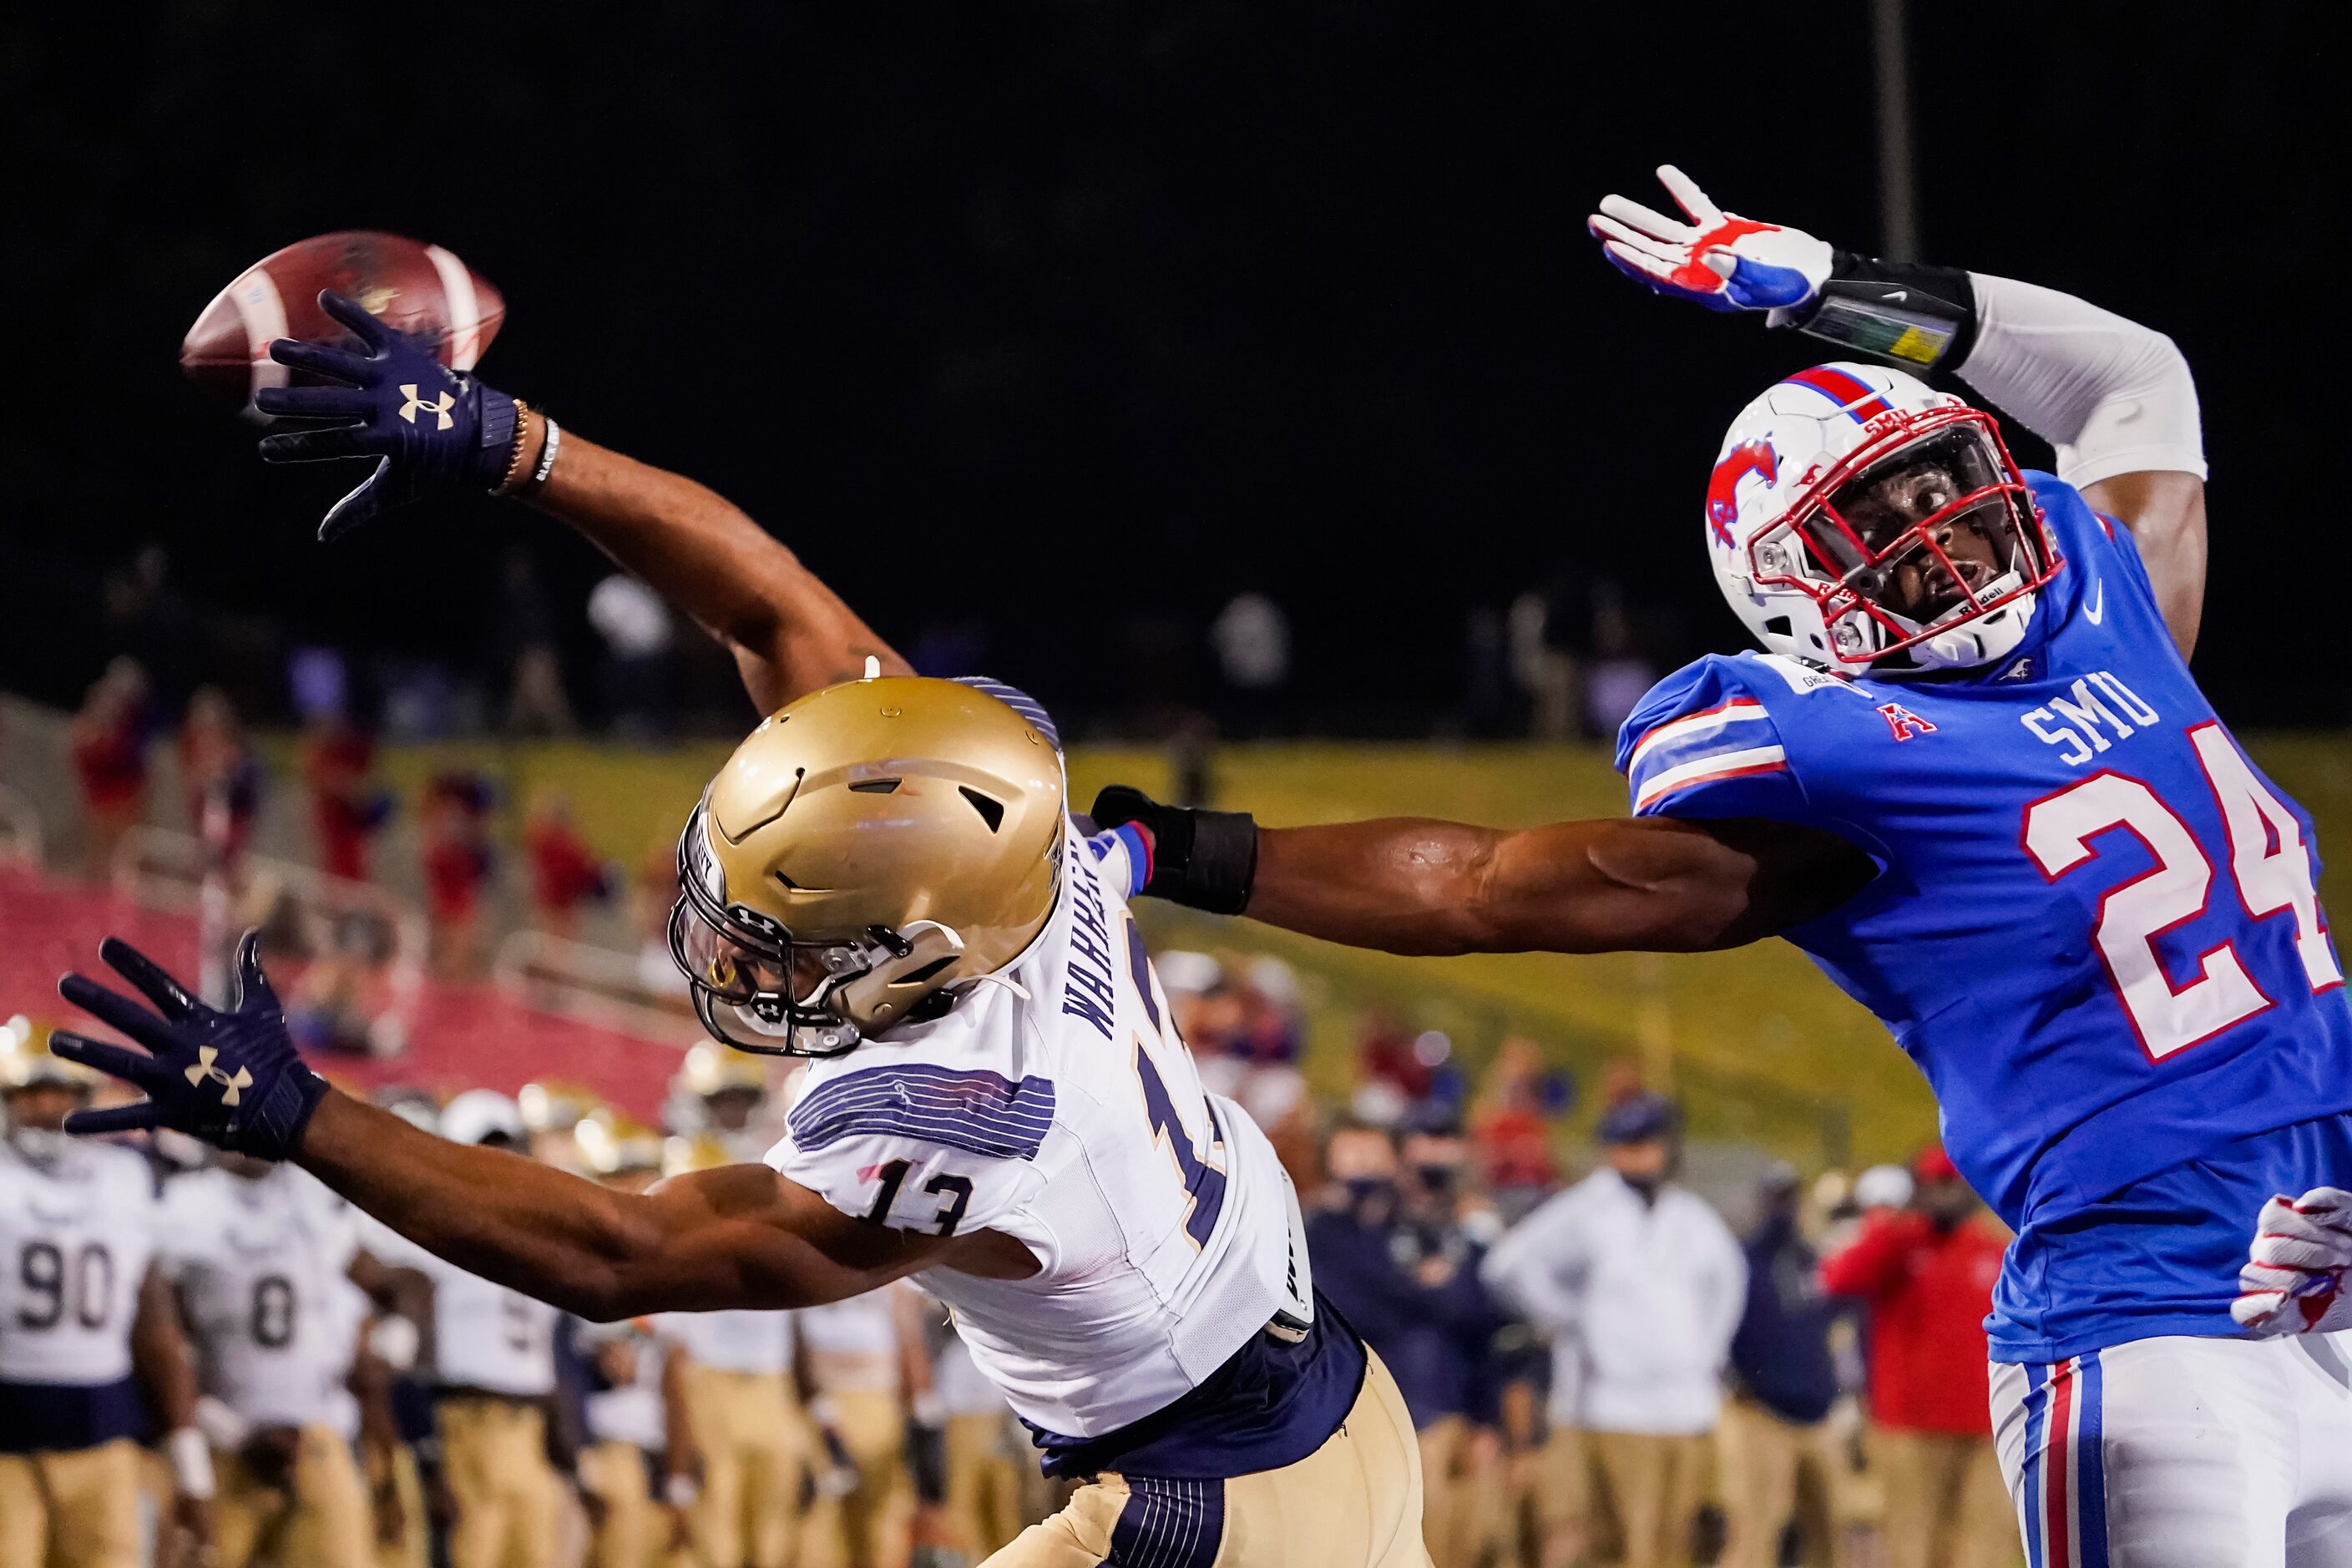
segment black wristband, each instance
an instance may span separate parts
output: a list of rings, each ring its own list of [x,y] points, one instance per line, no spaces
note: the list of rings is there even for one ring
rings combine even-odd
[[[1150,895],[1215,913],[1241,913],[1248,903],[1257,857],[1257,827],[1250,815],[1165,805],[1130,786],[1113,784],[1097,793],[1091,816],[1097,826],[1107,829],[1132,823],[1150,833],[1151,842],[1148,879],[1141,890]]]
[[[1891,361],[1914,372],[1958,371],[1972,348],[1976,332],[1976,303],[1972,281],[1966,270],[1866,257],[1849,251],[1834,251],[1832,271],[1807,314],[1790,322],[1802,331],[1844,348]]]
[[[1190,828],[1191,842],[1186,854],[1178,862],[1183,868],[1177,901],[1217,914],[1243,913],[1249,902],[1257,858],[1258,828],[1249,813],[1193,810],[1179,814]]]

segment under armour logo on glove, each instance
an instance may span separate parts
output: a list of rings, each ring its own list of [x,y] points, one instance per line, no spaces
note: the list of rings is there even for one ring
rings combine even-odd
[[[331,384],[266,387],[256,395],[255,407],[273,418],[301,423],[275,429],[259,443],[262,457],[271,462],[299,462],[351,458],[376,458],[373,473],[329,510],[319,533],[326,540],[383,510],[436,495],[487,490],[501,482],[514,458],[519,412],[514,399],[440,363],[432,347],[385,324],[348,296],[330,290],[320,295],[320,309],[356,338],[358,346],[277,339],[268,349],[274,360]]]
[[[67,1121],[67,1131],[88,1135],[168,1126],[226,1150],[270,1160],[289,1158],[328,1084],[301,1060],[286,1026],[282,1007],[260,965],[258,931],[247,932],[237,946],[232,999],[226,1010],[208,1006],[130,944],[110,937],[100,947],[100,957],[145,997],[148,1006],[76,973],[59,982],[60,994],[144,1047],[144,1053],[59,1030],[51,1037],[54,1054],[118,1077],[145,1091],[148,1098],[132,1104],[77,1111]]]
[[[1719,210],[1697,185],[1671,164],[1656,174],[1690,221],[1682,223],[1617,195],[1605,197],[1587,224],[1611,264],[1659,293],[1692,300],[1717,311],[1796,309],[1811,300],[1832,272],[1834,251],[1829,244],[1800,230],[1743,218]]]
[[[2320,1186],[2297,1198],[2273,1197],[2262,1209],[2248,1259],[2239,1276],[2240,1294],[2231,1308],[2236,1321],[2257,1338],[2352,1329],[2352,1296],[2344,1291],[2346,1273],[2352,1268],[2352,1191]]]
[[[445,391],[436,400],[428,401],[420,396],[418,384],[407,383],[398,388],[407,400],[398,411],[399,417],[414,425],[419,411],[438,416],[437,429],[450,430],[455,424],[450,412],[457,401],[453,394]]]
[[[184,1070],[190,1085],[197,1085],[208,1080],[223,1087],[222,1103],[230,1106],[239,1105],[242,1089],[251,1087],[253,1080],[248,1070],[239,1067],[234,1077],[215,1066],[218,1053],[215,1047],[206,1046],[199,1048],[198,1060]]]

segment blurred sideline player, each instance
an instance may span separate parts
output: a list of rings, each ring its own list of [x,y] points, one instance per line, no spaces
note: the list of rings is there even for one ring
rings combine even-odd
[[[815,1446],[795,1383],[796,1338],[793,1311],[731,1310],[664,1314],[656,1321],[657,1331],[673,1348],[673,1377],[700,1468],[699,1494],[690,1511],[697,1552],[712,1568],[782,1568],[794,1561],[794,1543],[802,1530],[803,1486]],[[672,1175],[720,1167],[729,1161],[713,1138],[671,1138],[665,1169]]]
[[[214,1166],[173,1178],[164,1188],[158,1247],[188,1323],[201,1392],[196,1413],[215,1448],[218,1489],[214,1505],[213,1552],[219,1568],[239,1568],[255,1560],[336,1568],[364,1568],[373,1557],[373,1524],[353,1447],[360,1436],[360,1406],[351,1389],[367,1306],[366,1295],[348,1276],[359,1247],[353,1215],[334,1196],[300,1171],[222,1153]]]
[[[1022,1470],[1027,1463],[1027,1444],[1000,1391],[976,1368],[945,1313],[929,1313],[932,1340],[932,1394],[944,1425],[948,1522],[953,1542],[977,1562],[1012,1542],[1026,1524],[1022,1500]]]
[[[149,1100],[78,1123],[92,1132],[163,1122],[242,1152],[297,1160],[367,1211],[457,1264],[600,1320],[665,1309],[812,1307],[918,1273],[956,1313],[968,1350],[1036,1430],[1047,1470],[1083,1480],[1066,1509],[995,1555],[998,1568],[1157,1560],[1175,1568],[1421,1566],[1418,1452],[1394,1382],[1338,1315],[1315,1304],[1295,1195],[1271,1146],[1239,1109],[1202,1091],[1124,903],[1144,871],[1139,835],[1079,837],[1051,720],[1012,689],[919,679],[781,544],[708,489],[577,440],[331,294],[323,300],[361,348],[276,342],[270,353],[339,384],[270,389],[264,411],[341,421],[268,437],[277,458],[382,455],[373,476],[330,512],[331,533],[401,501],[475,487],[529,491],[727,642],[766,721],[728,761],[682,834],[672,945],[706,1026],[730,1045],[819,1058],[770,1162],[669,1178],[639,1199],[426,1135],[325,1085],[299,1060],[251,942],[240,951],[238,998],[226,1013],[206,1007],[120,942],[102,952],[157,1012],[77,975],[64,989],[154,1057],[75,1036],[62,1048],[137,1083]],[[249,1075],[251,1108],[229,1108],[211,1072]]]
[[[596,1376],[583,1414],[586,1441],[577,1467],[584,1493],[594,1500],[589,1568],[646,1568],[663,1562],[687,1540],[686,1511],[693,1503],[692,1447],[678,1387],[678,1363],[664,1335],[647,1320],[634,1319],[591,1328],[582,1339]],[[614,1190],[639,1194],[662,1173],[663,1140],[650,1130],[632,1126],[609,1111],[590,1111],[571,1127],[572,1148],[585,1171]],[[724,1564],[742,1560],[705,1552],[705,1562]]]
[[[454,1514],[447,1526],[447,1552],[453,1568],[551,1568],[563,1510],[561,1481],[548,1457],[550,1409],[556,1392],[555,1335],[558,1313],[548,1304],[451,1265],[380,1225],[362,1225],[364,1245],[386,1264],[415,1269],[433,1284],[428,1363],[437,1435],[437,1454],[420,1456],[429,1511]],[[516,1102],[494,1090],[477,1089],[457,1095],[440,1113],[440,1139],[501,1151],[520,1170],[536,1170],[520,1152],[528,1135]]]
[[[836,1435],[855,1479],[845,1489],[818,1499],[803,1532],[807,1568],[877,1568],[904,1560],[912,1499],[906,1460],[911,1398],[929,1390],[929,1368],[920,1340],[921,1296],[908,1285],[895,1284],[869,1293],[805,1310],[794,1316],[803,1363],[801,1381],[812,1393],[811,1412],[822,1427]]]
[[[0,1108],[5,1108],[6,1138],[0,1147],[0,1568],[136,1568],[142,1561],[140,1434],[158,1416],[178,1489],[175,1527],[200,1545],[208,1532],[214,1473],[205,1439],[194,1423],[195,1389],[178,1316],[155,1252],[159,1234],[153,1178],[147,1162],[133,1150],[68,1138],[61,1129],[70,1110],[88,1105],[100,1079],[86,1068],[54,1056],[28,1021],[18,1016],[0,1028]]]
[[[2313,824],[2245,758],[2189,674],[2206,572],[2205,462],[2193,380],[2168,338],[2063,294],[1993,276],[1856,257],[1795,230],[1725,215],[1672,169],[1660,171],[1688,222],[1611,196],[1592,223],[1611,261],[1661,292],[1721,310],[1759,310],[1843,346],[1955,374],[2056,447],[2058,475],[2020,472],[1990,416],[1899,371],[1841,362],[1794,374],[1749,404],[1726,437],[1706,490],[1705,547],[1726,598],[1769,652],[1704,658],[1658,685],[1620,737],[1633,816],[1506,832],[1416,819],[1256,832],[1246,818],[1168,812],[1129,792],[1097,802],[1098,817],[1137,816],[1158,835],[1154,890],[1328,939],[1402,952],[1712,950],[1783,934],[1886,1024],[1937,1090],[1949,1153],[2014,1231],[1990,1325],[1992,1416],[2002,1468],[2033,1564],[2301,1564],[2352,1561],[2352,1340],[2248,1342],[2231,1318],[2247,1227],[2271,1194],[2303,1194],[2352,1168],[2352,1014],[2317,898]],[[2321,1326],[2326,1313],[2270,1311],[2278,1327]]]
[[[769,1099],[765,1064],[759,1058],[706,1040],[689,1048],[671,1088],[672,1101],[693,1106],[692,1125],[677,1129],[719,1150],[728,1162],[756,1162],[774,1142],[778,1128],[761,1124],[761,1114]]]

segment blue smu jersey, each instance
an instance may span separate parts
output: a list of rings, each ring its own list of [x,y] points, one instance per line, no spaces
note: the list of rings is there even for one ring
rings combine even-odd
[[[2315,893],[2318,868],[2312,821],[2245,759],[2179,658],[2128,531],[2095,515],[2072,486],[2037,473],[2029,481],[2066,565],[2039,595],[2025,640],[1989,673],[1942,680],[1843,679],[1774,655],[1709,656],[1659,684],[1625,724],[1618,753],[1639,816],[1775,818],[1822,827],[1864,847],[1881,867],[1875,881],[1837,910],[1783,933],[1888,1026],[1936,1090],[1948,1150],[1970,1183],[2021,1237],[2089,1213],[2134,1184],[2252,1136],[2352,1110],[2352,1016]],[[2213,1308],[2210,1261],[2137,1287]],[[2226,1256],[2241,1257],[2263,1188],[2235,1221]],[[2011,1279],[2004,1289],[2022,1304],[2067,1286]]]

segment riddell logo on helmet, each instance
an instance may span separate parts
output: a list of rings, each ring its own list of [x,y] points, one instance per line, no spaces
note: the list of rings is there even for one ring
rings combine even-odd
[[[1891,701],[1878,705],[1876,710],[1885,720],[1895,741],[1906,742],[1916,736],[1933,733],[1938,729],[1936,724],[1916,715],[1899,703]]]

